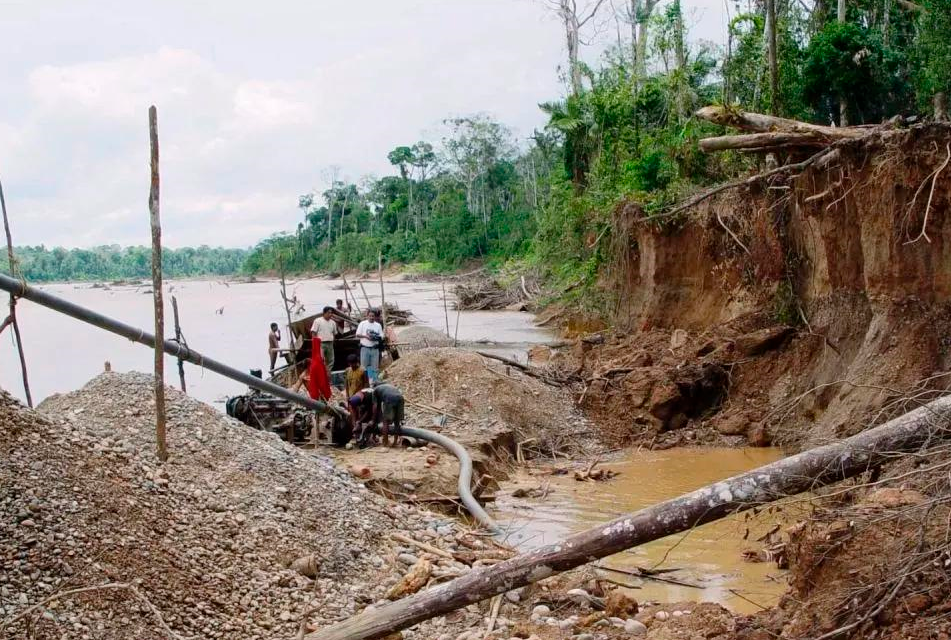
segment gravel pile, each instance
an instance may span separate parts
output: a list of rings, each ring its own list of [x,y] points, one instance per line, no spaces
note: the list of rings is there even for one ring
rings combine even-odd
[[[304,616],[311,625],[321,626],[346,617],[381,599],[407,568],[396,560],[404,550],[388,539],[393,530],[447,545],[459,534],[455,524],[440,516],[389,502],[365,489],[326,459],[285,444],[275,436],[253,430],[170,388],[167,392],[169,462],[160,465],[155,455],[152,377],[140,374],[106,373],[76,392],[50,398],[33,412],[0,390],[0,631],[13,636],[43,638],[186,638],[252,638],[295,637]],[[134,588],[97,589],[68,595],[63,592],[108,583],[131,584]]]
[[[549,456],[553,450],[565,452],[579,450],[590,452],[597,446],[591,426],[575,408],[570,391],[564,388],[555,388],[494,360],[487,359],[474,352],[456,348],[426,348],[407,353],[385,370],[385,379],[400,388],[415,412],[421,404],[465,419],[465,425],[453,418],[449,428],[439,430],[452,437],[458,436],[462,441],[469,442],[473,431],[513,431],[519,441],[532,440],[526,451],[537,448],[539,455]]]

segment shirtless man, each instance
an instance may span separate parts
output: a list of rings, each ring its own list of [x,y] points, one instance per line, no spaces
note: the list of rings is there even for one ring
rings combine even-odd
[[[270,359],[270,371],[274,371],[280,348],[280,342],[281,336],[278,324],[276,323],[271,323],[268,338],[268,351]]]

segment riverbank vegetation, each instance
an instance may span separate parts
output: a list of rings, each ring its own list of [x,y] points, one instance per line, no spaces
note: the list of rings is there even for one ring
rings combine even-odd
[[[143,246],[123,247],[111,245],[84,249],[65,249],[61,247],[50,249],[43,246],[22,246],[15,249],[18,271],[18,275],[29,281],[41,282],[86,280],[95,281],[146,278],[151,278],[151,249]],[[163,249],[163,272],[168,278],[235,274],[240,271],[249,251],[241,249],[202,246],[195,248]],[[0,267],[0,272],[7,272],[5,261]]]
[[[848,0],[840,17],[829,1],[751,0],[732,6],[726,47],[694,40],[689,35],[692,8],[687,0],[631,0],[612,10],[610,5],[549,0],[569,42],[567,63],[562,69],[567,95],[538,106],[549,116],[547,126],[524,139],[487,114],[448,118],[441,138],[399,146],[388,154],[395,175],[352,182],[334,170],[329,190],[300,196],[302,219],[295,231],[261,240],[244,265],[249,272],[366,269],[385,263],[423,263],[433,270],[452,269],[473,258],[498,263],[515,260],[541,271],[554,290],[585,295],[610,257],[613,211],[621,203],[635,201],[642,216],[653,217],[703,185],[720,182],[748,171],[758,160],[736,152],[709,157],[698,150],[697,139],[721,130],[692,116],[697,108],[713,103],[825,124],[872,124],[894,115],[946,117],[946,94],[951,84],[951,6],[940,0],[916,3],[881,0]],[[607,50],[596,68],[585,64],[578,53],[587,31],[617,31],[617,45]]]

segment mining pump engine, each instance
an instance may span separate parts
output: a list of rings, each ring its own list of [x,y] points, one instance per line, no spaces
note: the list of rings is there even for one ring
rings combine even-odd
[[[333,415],[323,416],[300,408],[289,401],[258,390],[250,389],[247,394],[228,398],[225,407],[228,415],[256,429],[274,432],[289,442],[308,442],[313,428],[318,427],[318,441],[330,442],[337,446],[343,446],[352,438],[352,431],[347,421]],[[251,374],[260,377],[260,371],[252,371]]]

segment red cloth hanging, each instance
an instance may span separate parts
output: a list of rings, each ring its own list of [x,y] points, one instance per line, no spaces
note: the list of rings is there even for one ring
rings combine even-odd
[[[308,390],[309,394],[313,399],[326,400],[330,400],[332,395],[330,381],[327,374],[326,366],[322,358],[321,341],[319,337],[312,337],[312,348],[311,361],[309,371]]]

